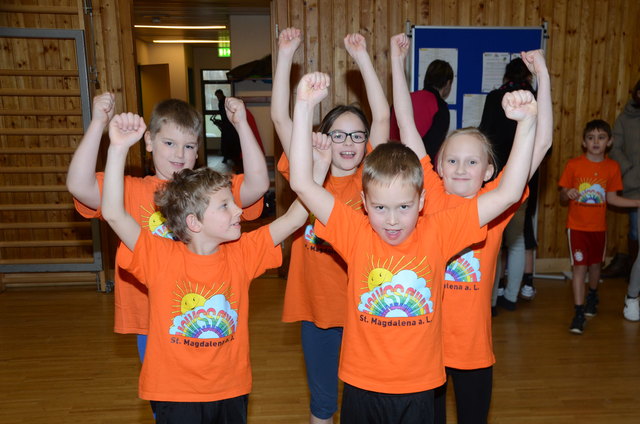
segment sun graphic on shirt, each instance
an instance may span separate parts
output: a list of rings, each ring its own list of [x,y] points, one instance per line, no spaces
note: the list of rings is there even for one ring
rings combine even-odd
[[[370,291],[383,284],[391,281],[394,275],[401,270],[410,270],[415,272],[418,276],[424,278],[428,283],[433,279],[429,278],[431,271],[429,265],[424,263],[427,257],[423,257],[420,261],[418,258],[406,259],[404,255],[395,262],[393,257],[385,260],[381,263],[379,258],[376,262],[372,255],[370,270],[365,274],[363,282],[367,286],[362,288]]]
[[[142,207],[145,214],[142,215],[143,221],[146,225],[142,225],[149,229],[152,233],[156,231],[166,220],[160,212],[153,209],[150,210],[144,207]]]
[[[181,285],[178,284],[176,293],[174,291],[174,302],[175,314],[183,314],[204,305],[209,298],[223,291],[227,291],[229,290],[223,290],[224,283],[215,291],[208,289],[203,285],[200,287],[196,283],[194,288],[194,284],[190,282],[186,282]],[[227,292],[227,298],[229,297]]]
[[[587,182],[582,182],[578,187],[578,191],[581,192],[583,192],[591,187],[591,184]]]

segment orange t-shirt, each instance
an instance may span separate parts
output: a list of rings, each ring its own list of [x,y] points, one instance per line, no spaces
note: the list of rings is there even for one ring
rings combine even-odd
[[[148,287],[149,311],[149,333],[146,353],[139,380],[139,397],[149,400],[184,402],[207,402],[230,398],[250,393],[252,383],[249,348],[248,314],[250,282],[268,269],[280,266],[282,259],[280,246],[274,244],[267,225],[242,235],[239,240],[221,244],[218,251],[210,255],[198,255],[190,251],[184,243],[167,240],[142,231],[128,263],[121,264]]]
[[[503,232],[512,217],[528,196],[528,189],[525,189],[522,198],[501,215],[488,224],[486,240],[468,247],[451,259],[446,265],[442,311],[443,353],[445,366],[460,369],[474,369],[483,368],[493,365],[495,361],[492,345],[491,310],[491,300],[495,275],[497,258],[500,250]],[[433,213],[458,206],[466,201],[462,197],[446,193],[443,186],[435,186],[426,202],[426,213]],[[488,183],[480,190],[479,194],[495,189],[502,177],[502,172],[496,179]],[[438,176],[432,169],[424,171]]]
[[[448,259],[465,247],[486,238],[486,227],[479,227],[476,200],[470,200],[458,208],[420,217],[412,234],[397,247],[383,242],[371,227],[367,218],[340,202],[335,203],[326,227],[319,222],[315,223],[316,234],[329,241],[345,260],[348,265],[347,305],[339,372],[340,379],[352,385],[367,390],[386,393],[411,393],[432,389],[443,384],[445,380],[442,352],[441,305],[445,265]]]
[[[115,280],[114,295],[115,299],[114,332],[125,334],[131,333],[140,334],[147,334],[148,328],[148,316],[149,312],[146,287],[121,267],[122,261],[128,261],[131,251],[120,242],[116,252],[115,267]],[[124,205],[126,210],[142,227],[157,235],[173,239],[173,234],[164,224],[164,218],[156,208],[154,201],[154,193],[165,181],[154,176],[140,177],[124,176]],[[101,218],[101,209],[94,210],[74,199],[75,208],[84,218]],[[243,210],[243,219],[256,219],[262,212],[263,202],[260,200]],[[232,177],[232,190],[235,201],[240,203],[240,189],[244,176],[240,174]],[[104,173],[100,172],[95,174],[102,194]]]
[[[606,158],[600,162],[594,162],[588,159],[585,154],[569,160],[559,181],[559,186],[565,188],[576,188],[581,196],[576,200],[570,200],[566,228],[582,231],[594,232],[599,231],[606,231],[606,192],[616,192],[623,189],[620,167],[616,161]]]
[[[346,304],[347,275],[345,262],[334,250],[331,245],[315,235],[313,225],[315,218],[311,217],[308,223],[294,234],[282,316],[283,322],[310,321],[320,328],[343,326]],[[349,176],[341,177],[328,176],[324,186],[339,201],[358,211],[363,212],[361,194],[362,167],[359,167],[357,172]],[[289,176],[289,162],[284,154],[278,164],[278,169],[287,180]]]

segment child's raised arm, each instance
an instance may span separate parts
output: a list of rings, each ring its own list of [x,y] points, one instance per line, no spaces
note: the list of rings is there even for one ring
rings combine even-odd
[[[314,109],[319,102],[327,96],[330,79],[328,75],[321,73],[313,73],[304,75],[298,85],[296,95],[296,102],[294,107],[293,128],[291,137],[290,160],[290,185],[310,211],[324,224],[326,224],[333,208],[334,197],[318,183],[313,180],[312,161],[312,149],[311,136],[313,113]]]
[[[365,37],[358,33],[354,33],[347,35],[344,39],[344,44],[347,51],[357,64],[359,68],[364,81],[367,97],[371,110],[372,116],[371,131],[369,139],[372,147],[388,142],[390,122],[390,111],[388,102],[367,50]]]
[[[550,79],[542,49],[520,53],[523,61],[531,72],[536,76],[538,84],[537,101],[537,105],[538,111],[534,147],[529,178],[531,178],[544,158],[548,150],[551,148],[553,135],[553,118],[551,94]]]
[[[92,209],[98,209],[101,203],[99,186],[95,176],[97,159],[102,135],[114,114],[115,108],[115,97],[109,91],[93,97],[92,118],[88,128],[74,154],[69,166],[66,183],[68,191],[79,201]]]
[[[296,199],[285,213],[269,225],[270,232],[274,245],[280,243],[305,223],[308,216],[308,212],[304,207],[300,200]],[[314,137],[313,146],[313,179],[316,184],[322,185],[330,168],[331,162],[331,141],[330,137],[324,134],[320,134]]]
[[[142,138],[146,129],[145,121],[140,116],[130,113],[124,113],[114,117],[109,126],[110,145],[108,151],[104,182],[102,204],[102,215],[121,240],[132,251],[140,235],[140,226],[124,207],[124,170],[126,158],[129,148]]]
[[[225,104],[226,115],[235,128],[239,137],[242,155],[243,167],[245,171],[244,176],[244,180],[241,186],[240,193],[241,206],[245,207],[251,205],[261,198],[268,189],[270,184],[267,167],[264,155],[247,120],[246,109],[244,103],[239,99],[231,97],[226,97]]]
[[[301,43],[302,39],[301,31],[296,28],[287,28],[280,32],[278,39],[278,50],[276,67],[272,86],[271,109],[271,118],[274,124],[275,129],[284,151],[285,155],[289,158],[289,149],[291,140],[292,122],[289,111],[290,85],[290,77],[293,60],[293,56]]]
[[[422,139],[416,127],[414,117],[413,108],[410,95],[405,76],[404,67],[405,59],[411,43],[405,33],[395,35],[391,38],[390,47],[393,88],[393,102],[400,135],[401,142],[413,150],[420,159],[426,157],[426,150]]]
[[[518,121],[512,149],[501,180],[497,188],[481,195],[478,199],[478,212],[480,225],[484,226],[521,198],[523,191],[528,180],[531,167],[536,121],[537,105],[532,93],[526,90],[521,90],[508,93],[503,97],[502,104],[507,118]]]

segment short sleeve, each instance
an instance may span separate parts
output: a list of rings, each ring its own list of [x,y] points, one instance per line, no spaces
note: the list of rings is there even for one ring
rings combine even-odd
[[[252,204],[248,206],[242,205],[240,194],[242,184],[244,180],[244,174],[237,174],[232,177],[232,192],[235,203],[242,206],[243,212],[241,218],[248,221],[257,219],[261,216],[263,209],[264,202],[264,198],[262,197]]]

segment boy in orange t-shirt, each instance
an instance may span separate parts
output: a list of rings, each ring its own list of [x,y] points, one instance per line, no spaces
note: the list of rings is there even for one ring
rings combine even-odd
[[[441,305],[444,271],[447,260],[467,246],[486,238],[485,225],[521,198],[528,174],[535,130],[535,115],[529,107],[524,107],[523,143],[514,149],[515,165],[509,168],[496,189],[463,203],[460,207],[431,215],[419,216],[424,204],[423,174],[422,165],[410,148],[397,143],[386,143],[375,148],[365,159],[363,171],[363,204],[368,216],[363,216],[335,199],[331,193],[314,182],[309,171],[311,156],[310,138],[314,107],[327,95],[329,78],[325,73],[306,74],[298,85],[291,148],[291,186],[316,218],[316,234],[329,242],[346,261],[348,269],[347,306],[339,375],[345,383],[341,420],[351,423],[433,423],[433,389],[445,382],[441,335]]]
[[[620,207],[640,207],[640,200],[624,198],[616,193],[623,189],[620,167],[617,162],[606,157],[606,150],[613,143],[611,128],[607,122],[598,119],[588,122],[583,132],[582,148],[586,151],[583,155],[569,160],[559,181],[561,204],[569,206],[567,221],[567,227],[573,274],[572,283],[575,311],[570,327],[570,333],[583,334],[586,317],[596,316],[598,299],[597,287],[600,277],[601,266],[606,250],[606,205],[610,204]],[[585,279],[588,271],[589,277],[589,291],[585,299]]]
[[[152,153],[155,174],[142,178],[130,176],[125,176],[125,207],[140,225],[157,235],[173,239],[173,234],[164,223],[165,219],[155,206],[153,199],[154,192],[172,177],[173,173],[185,168],[191,169],[195,166],[202,129],[202,117],[190,104],[177,99],[168,99],[155,105],[148,131],[144,134],[146,150]],[[85,218],[101,218],[100,206],[104,174],[95,170],[102,133],[114,114],[115,100],[112,93],[107,92],[94,97],[91,123],[73,157],[68,171],[67,186],[73,197],[77,211]],[[144,358],[149,315],[147,287],[122,268],[120,264],[131,254],[120,242],[116,252],[114,332],[124,334],[133,333],[138,335],[138,348],[141,362]],[[250,129],[245,121],[238,120],[235,124],[242,135],[245,166],[252,171],[245,175],[234,175],[232,185],[235,201],[246,207],[242,218],[249,220],[258,218],[262,211],[262,197],[269,184],[265,159],[255,140],[246,135]],[[230,99],[229,104],[232,108],[244,107],[238,99]]]
[[[140,376],[139,397],[152,401],[158,422],[187,422],[191,424],[218,422],[246,423],[248,394],[251,389],[251,376],[248,325],[248,292],[250,282],[267,269],[279,266],[281,262],[280,243],[304,223],[308,213],[297,200],[287,212],[269,225],[240,236],[240,216],[242,211],[234,202],[229,177],[207,168],[180,170],[155,194],[155,202],[180,243],[156,236],[143,229],[124,207],[124,166],[128,150],[145,131],[144,121],[138,115],[122,114],[113,118],[109,126],[110,144],[105,171],[102,211],[104,218],[131,252],[121,265],[149,289],[149,329],[148,348]],[[328,167],[328,155],[324,155],[324,167],[321,182]]]

